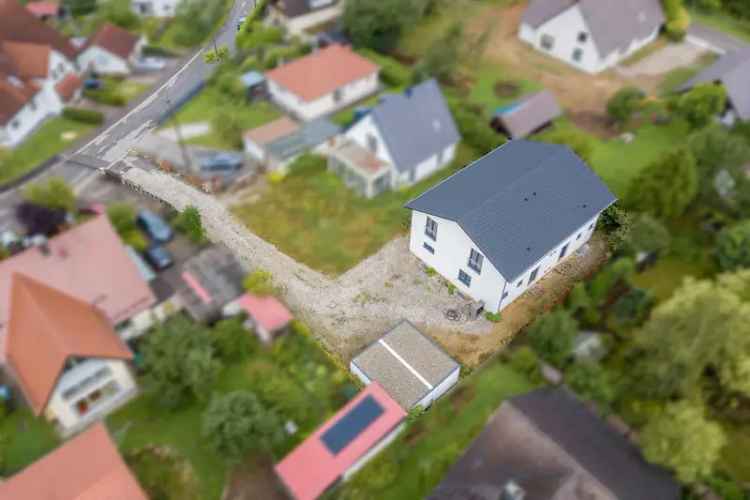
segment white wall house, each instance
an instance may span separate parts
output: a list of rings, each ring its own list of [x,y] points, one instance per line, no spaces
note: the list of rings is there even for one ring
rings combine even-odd
[[[375,64],[353,52],[350,48],[338,45],[332,45],[267,72],[268,91],[273,101],[295,117],[304,121],[309,121],[334,112],[352,104],[376,92],[379,86],[378,78],[379,68]]]
[[[507,143],[407,204],[412,211],[410,249],[425,265],[434,269],[465,295],[483,303],[485,310],[494,313],[500,311],[589,241],[594,231],[599,214],[616,200],[605,185],[580,159],[566,147],[518,140]]]
[[[128,32],[112,24],[105,24],[87,43],[85,47],[78,56],[79,67],[84,71],[92,70],[100,74],[115,75],[123,75],[130,74],[135,63],[141,56],[141,51],[145,42],[145,38]]]
[[[270,22],[276,25],[283,25],[290,34],[297,34],[301,33],[309,28],[325,24],[334,20],[340,16],[343,10],[343,1],[333,0],[278,0],[271,3],[271,7],[268,18]]]
[[[624,3],[620,0],[576,1],[571,4],[570,0],[532,0],[523,16],[519,31],[519,38],[540,51],[588,73],[598,73],[616,65],[656,39],[664,22],[664,16],[658,0],[632,0]]]
[[[56,94],[50,94],[48,90],[44,88],[36,92],[33,92],[30,98],[24,103],[25,99],[17,101],[17,106],[21,108],[9,113],[4,123],[0,123],[0,146],[9,148],[18,145],[50,115],[45,106],[49,103],[53,105],[57,103]],[[21,88],[30,89],[15,79],[13,83],[9,83],[9,85],[19,85]],[[11,95],[15,95],[19,92],[14,89],[5,90]]]
[[[145,17],[174,17],[180,4],[182,3],[182,0],[132,0],[131,7],[132,9],[137,15]]]

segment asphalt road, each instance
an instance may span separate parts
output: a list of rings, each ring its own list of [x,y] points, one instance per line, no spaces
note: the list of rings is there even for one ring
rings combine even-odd
[[[172,74],[168,75],[134,105],[125,114],[83,146],[62,156],[67,159],[52,166],[32,181],[49,176],[59,176],[65,178],[74,188],[77,194],[84,194],[87,189],[94,187],[101,175],[97,168],[109,168],[124,158],[143,134],[157,125],[160,117],[176,102],[180,101],[194,89],[197,83],[205,80],[210,74],[213,68],[203,61],[204,48],[185,59],[182,65],[178,65]],[[233,52],[237,23],[240,17],[246,14],[256,0],[236,0],[226,21],[215,36],[215,44],[220,45],[227,45]],[[20,188],[0,194],[0,231],[7,229],[18,229],[14,216],[14,207],[21,201]],[[208,49],[213,47],[214,39],[205,44]]]
[[[706,42],[712,46],[725,52],[740,50],[750,47],[749,43],[717,30],[709,27],[697,22],[692,22],[688,30],[688,36],[697,38]]]

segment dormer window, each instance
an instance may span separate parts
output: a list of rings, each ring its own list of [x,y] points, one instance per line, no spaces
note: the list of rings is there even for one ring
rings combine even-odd
[[[588,39],[588,34],[585,32],[579,32],[578,37],[578,42],[581,43],[585,43]]]

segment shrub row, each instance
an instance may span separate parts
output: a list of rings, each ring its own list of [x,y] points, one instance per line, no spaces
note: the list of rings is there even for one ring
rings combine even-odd
[[[102,124],[105,118],[103,113],[98,111],[89,109],[72,107],[65,107],[62,114],[64,118],[65,118],[83,123],[98,125]]]

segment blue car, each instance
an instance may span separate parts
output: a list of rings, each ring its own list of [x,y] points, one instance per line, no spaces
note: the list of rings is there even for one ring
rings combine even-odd
[[[202,155],[197,158],[201,169],[206,172],[229,172],[238,170],[243,166],[244,156],[238,153],[224,152],[217,153],[211,153]]]
[[[153,241],[160,243],[165,243],[171,240],[173,236],[173,232],[169,225],[160,217],[156,214],[149,210],[143,210],[138,214],[137,221],[138,225],[144,230]]]
[[[156,245],[146,249],[145,255],[150,264],[158,271],[164,270],[173,265],[174,261],[172,256],[167,249],[162,246]]]

